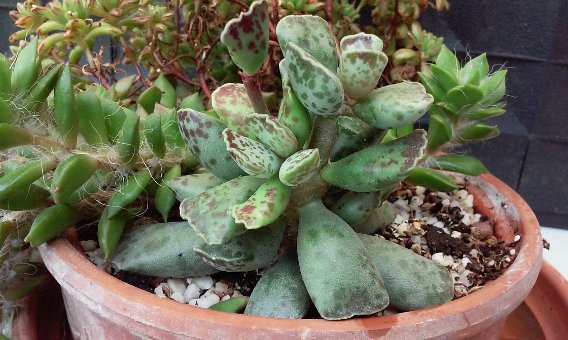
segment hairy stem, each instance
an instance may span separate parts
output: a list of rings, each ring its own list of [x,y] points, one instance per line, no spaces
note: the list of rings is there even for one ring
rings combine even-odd
[[[239,74],[241,77],[247,93],[252,103],[255,112],[261,114],[268,114],[269,112],[268,108],[264,100],[258,80],[258,74],[250,76],[240,71]]]

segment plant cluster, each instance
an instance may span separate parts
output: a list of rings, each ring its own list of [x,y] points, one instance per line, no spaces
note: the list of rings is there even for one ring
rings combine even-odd
[[[97,64],[85,70],[42,53],[41,46],[48,38],[37,37],[21,47],[12,65],[6,57],[0,56],[0,170],[0,238],[3,254],[21,251],[22,242],[4,242],[22,234],[31,246],[41,245],[73,225],[97,224],[99,244],[116,269],[160,277],[195,277],[220,271],[243,272],[269,267],[276,260],[257,285],[245,309],[246,314],[295,318],[305,316],[312,302],[323,318],[334,320],[375,313],[390,305],[401,310],[414,310],[450,301],[454,287],[449,273],[434,262],[372,234],[391,223],[396,213],[385,198],[403,181],[442,190],[453,190],[458,186],[446,171],[474,175],[487,171],[480,162],[469,156],[438,154],[457,145],[495,137],[499,130],[479,121],[502,113],[506,70],[491,74],[484,54],[462,65],[446,47],[442,48],[435,65],[419,74],[422,84],[408,81],[376,88],[389,62],[381,38],[368,33],[346,34],[338,44],[329,24],[317,15],[285,15],[274,25],[270,18],[271,10],[267,2],[256,1],[235,19],[229,20],[219,34],[219,51],[226,49],[232,62],[238,67],[242,83],[226,82],[211,92],[210,108],[204,107],[197,94],[189,95],[186,87],[156,70],[159,75],[140,92],[133,76],[124,77],[112,84],[92,84],[84,74],[97,74]],[[11,282],[1,291],[5,298],[17,298],[45,282],[46,275],[22,285],[30,267],[17,271],[5,262],[2,266]],[[30,17],[64,5],[85,9],[81,17],[84,22],[98,8],[114,1],[54,2],[46,7],[30,7]],[[272,84],[280,95],[263,93],[262,75],[275,61],[283,85]],[[140,216],[151,216],[156,210],[165,223],[140,226],[122,234],[128,224],[136,224]],[[428,132],[413,126],[426,112],[431,112]],[[179,215],[189,222],[167,222],[176,218],[176,197],[180,202]],[[280,59],[272,52],[274,36],[284,58]],[[235,301],[229,300],[214,308],[230,310]],[[66,32],[61,51],[68,48]],[[137,15],[147,7],[138,7]]]

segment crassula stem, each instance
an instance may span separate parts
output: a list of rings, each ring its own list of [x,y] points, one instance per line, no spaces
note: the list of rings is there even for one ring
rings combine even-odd
[[[250,76],[243,72],[239,72],[249,98],[250,98],[251,102],[256,113],[265,114],[269,113],[268,109],[263,97],[260,86],[258,82],[258,74]]]

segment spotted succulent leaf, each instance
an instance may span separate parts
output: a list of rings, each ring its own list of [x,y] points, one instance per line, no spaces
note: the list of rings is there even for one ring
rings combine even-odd
[[[423,156],[426,144],[426,131],[419,129],[406,136],[387,143],[380,144],[369,147],[324,167],[321,173],[322,178],[327,182],[341,188],[358,192],[369,192],[383,189],[399,182],[405,178],[416,165],[419,159]]]
[[[180,130],[187,145],[191,151],[199,160],[201,164],[217,177],[228,180],[245,174],[229,154],[225,146],[223,139],[222,132],[226,127],[224,123],[203,113],[190,109],[178,110],[178,118]]]
[[[248,11],[241,13],[238,18],[230,20],[226,25],[221,35],[221,41],[226,45],[233,60],[246,74],[251,75],[256,74],[262,65],[266,57],[268,51],[269,37],[269,20],[268,5],[266,1],[254,1]]]
[[[193,198],[200,194],[225,182],[225,181],[208,172],[205,173],[193,174],[173,178],[165,183],[175,193],[176,197],[180,202],[186,199]]]
[[[194,251],[207,263],[216,269],[227,272],[244,272],[259,269],[267,266],[276,258],[283,236],[286,225],[282,221],[278,220],[269,226],[256,230],[251,230],[239,236],[237,236],[224,244],[201,244],[194,247]]]
[[[295,153],[286,159],[280,168],[279,175],[280,181],[285,185],[293,187],[303,183],[307,181],[316,173],[319,168],[320,162],[320,155],[318,149],[307,149]]]
[[[382,51],[383,47],[383,42],[380,38],[375,35],[364,33],[361,32],[353,35],[349,35],[342,38],[340,42],[340,49],[341,53],[350,51],[371,50],[378,51]]]
[[[277,37],[282,51],[285,52],[289,43],[293,43],[315,59],[331,72],[335,73],[337,69],[338,59],[334,37],[326,21],[320,17],[308,15],[294,15],[282,18],[278,23],[276,29]]]
[[[237,132],[250,138],[254,138],[254,136],[246,124],[246,118],[254,112],[253,106],[243,84],[231,83],[227,83],[216,89],[212,94],[212,106],[218,114],[221,120],[225,122],[229,128]]]
[[[387,130],[381,130],[369,125],[356,117],[350,116],[340,116],[337,120],[337,125],[338,135],[332,151],[332,160],[337,160],[347,156],[352,153],[360,150],[375,141],[381,141]]]
[[[335,74],[330,71],[310,55],[295,44],[291,42],[287,45],[285,54],[287,62],[289,80],[300,101],[310,113],[318,115],[333,115],[337,113],[343,102],[343,89],[340,81]]]
[[[231,157],[242,170],[248,174],[260,178],[269,178],[278,172],[282,161],[276,154],[263,144],[255,141],[245,136],[239,134],[229,129],[224,129],[223,136],[227,151]]]
[[[283,88],[283,96],[279,110],[278,121],[288,127],[294,134],[297,140],[298,147],[304,146],[310,137],[312,125],[312,120],[308,111],[299,100],[293,90],[289,85],[287,81],[284,81]]]
[[[377,128],[383,129],[396,128],[414,122],[424,115],[434,100],[432,96],[426,92],[424,86],[419,83],[413,82],[404,82],[402,83],[385,86],[374,90],[367,96],[361,99],[354,107],[354,114],[367,123]]]
[[[245,232],[246,228],[241,223],[236,223],[231,214],[233,206],[241,203],[247,200],[258,188],[262,184],[263,180],[250,176],[242,176],[219,185],[200,194],[193,198],[186,199],[181,203],[180,210],[180,216],[187,220],[196,233],[202,237],[207,244],[222,244],[227,242],[232,238]]]
[[[283,124],[266,114],[252,114],[246,118],[246,125],[249,129],[257,138],[261,142],[271,150],[281,157],[287,157],[293,153],[298,149],[298,143],[296,138],[292,131]]]
[[[275,177],[262,184],[256,192],[245,202],[233,207],[232,215],[237,223],[243,223],[247,229],[255,229],[266,226],[274,222],[281,214],[288,205],[291,195],[292,189],[280,182],[279,177]]]

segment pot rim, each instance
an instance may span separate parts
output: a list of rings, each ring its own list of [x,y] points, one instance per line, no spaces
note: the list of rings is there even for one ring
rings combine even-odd
[[[181,322],[192,319],[204,322],[241,328],[268,329],[279,331],[295,330],[338,331],[387,331],[395,326],[418,330],[417,325],[435,323],[434,328],[426,327],[435,334],[435,327],[449,322],[458,323],[458,330],[474,326],[483,327],[495,317],[494,307],[489,308],[488,304],[499,306],[499,311],[507,310],[510,312],[522,302],[534,284],[539,273],[542,260],[542,241],[539,224],[534,214],[526,202],[512,189],[492,175],[485,174],[477,178],[469,178],[475,186],[493,187],[496,195],[499,195],[512,205],[517,216],[510,217],[513,221],[518,219],[518,229],[522,237],[517,246],[517,258],[509,268],[498,278],[472,294],[435,307],[392,315],[376,317],[364,317],[338,321],[330,321],[318,319],[281,319],[226,313],[192,306],[163,298],[130,285],[100,270],[78,252],[66,238],[59,238],[39,247],[40,252],[48,268],[63,288],[74,290],[95,304],[102,305],[118,314],[124,314],[126,310],[120,303],[107,303],[111,300],[138,305],[134,310],[141,310],[140,314],[128,316],[142,323],[165,329],[175,324],[171,319]],[[90,280],[90,291],[82,291],[72,288],[78,280]],[[54,269],[54,261],[63,261],[67,270],[63,273],[60,266]],[[106,297],[96,292],[106,291]],[[71,271],[77,275],[65,274]]]

